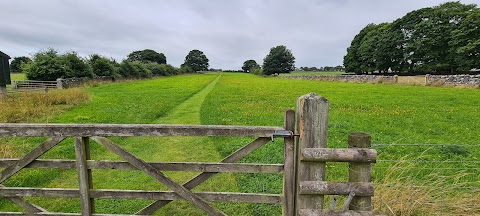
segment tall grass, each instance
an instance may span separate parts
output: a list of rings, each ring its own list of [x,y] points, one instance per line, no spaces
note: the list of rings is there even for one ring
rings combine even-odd
[[[21,92],[15,93],[11,95],[0,97],[0,122],[9,123],[30,122],[38,120],[41,118],[50,119],[55,115],[68,108],[82,103],[89,100],[89,95],[84,89],[78,88],[72,88],[74,89],[58,90],[51,90],[47,92],[43,91]]]
[[[398,215],[476,215],[480,214],[480,205],[478,201],[480,198],[480,188],[471,186],[471,182],[464,181],[463,178],[472,174],[471,173],[459,172],[455,175],[442,175],[436,169],[424,170],[419,171],[419,167],[415,163],[400,162],[391,165],[375,184],[374,209],[377,214]]]

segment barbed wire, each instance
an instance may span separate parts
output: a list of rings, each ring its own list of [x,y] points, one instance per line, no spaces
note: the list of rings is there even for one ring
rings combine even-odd
[[[459,146],[476,147],[480,146],[480,144],[373,144],[370,146],[374,147],[381,146]]]
[[[395,162],[400,163],[398,162],[413,163],[480,163],[480,159],[479,161],[475,160],[461,160],[457,161],[439,160],[378,160],[375,162],[386,162],[390,163],[391,162]]]

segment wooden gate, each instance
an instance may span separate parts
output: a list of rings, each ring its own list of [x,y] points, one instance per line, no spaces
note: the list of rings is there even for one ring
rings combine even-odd
[[[297,99],[297,114],[292,110],[285,111],[284,127],[238,126],[172,125],[149,124],[145,125],[105,124],[0,124],[0,137],[51,137],[48,141],[44,142],[20,159],[0,159],[0,168],[5,168],[0,173],[0,195],[10,200],[25,210],[25,212],[5,212],[0,215],[95,215],[95,199],[108,199],[115,198],[156,200],[136,214],[148,216],[174,200],[183,199],[201,209],[210,215],[225,215],[219,210],[214,208],[209,202],[236,202],[282,204],[284,215],[371,215],[371,205],[368,201],[373,194],[373,185],[369,182],[371,178],[370,174],[352,178],[350,183],[326,183],[325,178],[325,161],[344,162],[351,162],[351,168],[358,170],[368,171],[371,162],[375,161],[376,154],[374,150],[355,148],[368,146],[369,135],[360,135],[362,146],[352,145],[350,149],[326,149],[327,133],[328,102],[325,98],[310,94]],[[257,138],[217,163],[176,162],[154,163],[142,160],[106,137],[130,137],[132,136],[236,136]],[[223,172],[248,173],[283,173],[283,194],[267,194],[216,192],[195,192],[191,190],[216,174]],[[172,191],[106,190],[94,190],[91,171],[95,169],[141,170],[167,187]],[[77,169],[79,189],[51,188],[28,188],[6,187],[2,185],[6,180],[24,168],[44,168]],[[236,162],[275,138],[282,138],[284,142],[284,164],[245,164]],[[33,197],[80,198],[81,213],[71,214],[50,212],[28,201],[24,197]],[[353,206],[349,208],[360,212],[347,211],[339,212],[323,211],[323,195],[335,194],[352,196],[353,192],[360,196],[353,200],[360,208]],[[76,156],[76,160],[55,160],[37,159],[68,137],[73,137]],[[98,161],[90,159],[90,139],[121,157],[125,161]],[[182,184],[174,181],[164,174],[163,171],[202,171],[202,173]]]

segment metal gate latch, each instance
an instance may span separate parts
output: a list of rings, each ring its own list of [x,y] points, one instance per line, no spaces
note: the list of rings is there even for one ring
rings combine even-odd
[[[295,134],[291,131],[285,130],[276,130],[278,131],[274,131],[274,132],[271,136],[271,141],[274,142],[274,138],[280,137],[283,138],[293,137],[294,135]]]

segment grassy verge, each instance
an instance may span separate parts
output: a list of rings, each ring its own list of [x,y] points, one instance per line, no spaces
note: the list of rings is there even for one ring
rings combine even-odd
[[[296,99],[300,96],[312,92],[327,97],[330,102],[329,131],[329,147],[346,147],[347,136],[349,132],[361,131],[371,133],[374,143],[396,144],[403,143],[422,143],[443,144],[448,143],[477,145],[480,137],[480,130],[473,125],[480,125],[480,118],[476,115],[480,102],[480,91],[473,89],[437,88],[427,87],[324,82],[265,78],[244,74],[224,74],[216,87],[208,97],[202,108],[202,124],[242,125],[268,125],[281,126],[283,122],[283,113],[285,109],[294,108]],[[269,175],[245,175],[240,178],[242,192],[269,192],[277,193],[281,191],[281,177]],[[282,143],[273,143],[254,153],[245,160],[245,162],[270,163],[278,163],[282,161]],[[454,160],[459,159],[477,162],[480,155],[478,148],[470,148],[466,154],[460,155],[455,153],[454,149],[441,150],[437,149],[423,159]],[[444,186],[454,184],[456,178],[429,178],[429,173],[414,168],[397,179],[400,184],[405,184],[405,179],[414,179],[408,182],[412,184],[428,179],[434,181],[444,181]],[[399,159],[408,154],[412,160],[420,156],[425,149],[400,147],[381,150],[380,160]],[[336,163],[328,164],[327,180],[332,181],[347,181],[348,166]],[[259,215],[275,215],[280,213],[280,206],[252,205],[251,207]],[[228,139],[219,148],[219,152],[227,152],[238,140]],[[454,192],[438,202],[454,197],[462,198],[463,194]],[[376,181],[381,181],[389,172],[376,175]],[[397,200],[393,193],[385,195],[384,199]],[[383,210],[388,209],[385,204],[377,202],[376,206]],[[466,167],[472,164],[452,164],[448,166]],[[416,209],[417,205],[409,203],[407,208]],[[438,165],[426,164],[430,169]],[[391,164],[380,164],[376,166],[391,166]],[[428,211],[420,214],[429,214]]]

